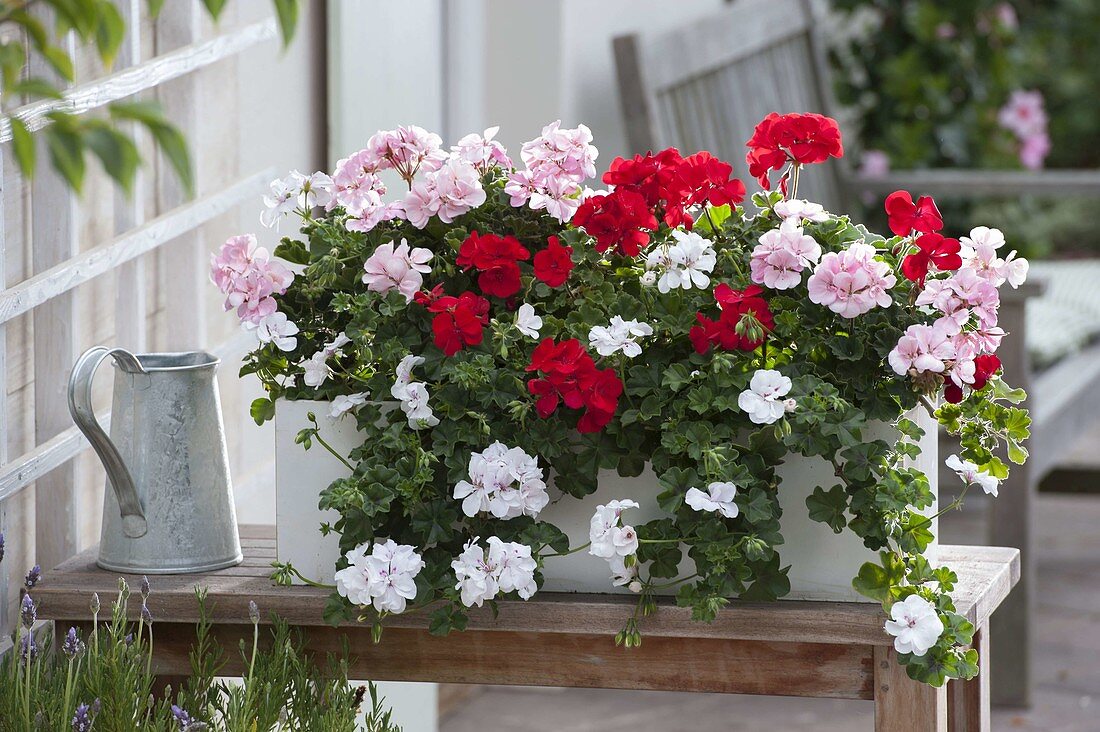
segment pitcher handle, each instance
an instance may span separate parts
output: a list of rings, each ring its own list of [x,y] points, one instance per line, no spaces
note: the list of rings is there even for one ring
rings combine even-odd
[[[73,368],[68,385],[68,399],[69,409],[76,425],[86,437],[104,465],[111,485],[115,493],[120,509],[124,534],[130,538],[140,538],[148,532],[147,521],[131,474],[116,447],[96,419],[91,400],[92,381],[98,367],[106,358],[111,357],[127,372],[145,374],[145,370],[135,356],[125,349],[98,346],[90,349],[80,356]]]

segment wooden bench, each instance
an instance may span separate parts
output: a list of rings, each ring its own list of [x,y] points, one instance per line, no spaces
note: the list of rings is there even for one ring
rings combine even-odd
[[[706,150],[734,163],[744,176],[745,145],[758,121],[770,112],[822,112],[845,122],[833,99],[821,28],[825,26],[812,0],[739,0],[727,10],[663,33],[621,36],[613,42],[623,116],[632,151],[642,152],[674,145],[685,151]],[[990,542],[1022,550],[1025,577],[997,619],[997,636],[1007,640],[994,654],[1002,666],[994,703],[1023,706],[1030,703],[1031,587],[1032,498],[1038,481],[1064,457],[1100,409],[1100,345],[1092,345],[1030,381],[1028,347],[1044,337],[1046,330],[1037,328],[1029,339],[1025,316],[1026,299],[1043,294],[1039,283],[1003,293],[1001,324],[1012,335],[1000,353],[1007,377],[1014,385],[1029,388],[1033,422],[1030,465],[1014,469],[992,510]],[[1078,195],[1100,198],[1100,171],[898,170],[876,178],[858,174],[845,158],[810,167],[800,178],[799,195],[821,203],[832,211],[847,211],[868,195],[880,199],[897,188],[942,199],[1032,195]],[[943,473],[945,489],[955,483],[950,471]]]
[[[643,622],[643,646],[632,650],[614,646],[612,638],[632,609],[633,597],[542,593],[529,601],[504,601],[495,620],[488,607],[472,611],[468,630],[441,638],[428,635],[424,611],[389,618],[380,644],[372,643],[368,626],[349,624],[333,629],[320,619],[327,593],[311,587],[275,587],[268,577],[276,553],[272,527],[241,527],[245,558],[241,566],[206,574],[153,577],[149,604],[156,628],[154,667],[158,675],[173,677],[189,672],[188,654],[198,616],[194,588],[207,587],[217,638],[227,649],[252,636],[247,603],[254,599],[264,615],[276,613],[302,632],[309,650],[338,653],[346,638],[352,652],[351,676],[379,680],[716,692],[874,700],[876,729],[883,732],[988,731],[989,723],[988,621],[1020,576],[1019,552],[1010,548],[941,546],[941,559],[960,576],[953,598],[959,611],[977,627],[983,662],[980,677],[938,690],[912,681],[895,662],[891,639],[883,630],[884,614],[878,604],[784,601],[773,603],[733,603],[710,625],[691,621],[691,610],[663,602],[655,614]],[[89,596],[97,591],[106,604],[117,590],[117,575],[96,568],[94,551],[87,551],[48,573],[35,591],[40,617],[50,618],[61,628],[90,623]],[[226,675],[242,673],[242,659],[231,653]],[[127,577],[134,587],[141,578]],[[136,620],[137,603],[129,607]]]

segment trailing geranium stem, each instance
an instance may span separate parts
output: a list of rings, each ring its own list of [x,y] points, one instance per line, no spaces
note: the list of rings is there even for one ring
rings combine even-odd
[[[565,552],[549,554],[539,554],[543,558],[562,557],[577,553],[591,546],[591,541],[584,544],[567,550]]]
[[[311,412],[308,416],[309,420],[314,426],[313,436],[322,447],[323,447],[351,471],[354,472],[355,468],[351,463],[338,452],[320,435],[319,426],[315,415]]]

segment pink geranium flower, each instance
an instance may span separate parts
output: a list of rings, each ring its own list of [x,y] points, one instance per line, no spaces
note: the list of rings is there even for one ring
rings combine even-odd
[[[242,322],[255,325],[278,309],[272,295],[284,294],[293,279],[293,273],[279,262],[271,259],[267,250],[258,246],[255,236],[248,234],[233,237],[227,240],[218,253],[211,256],[211,279],[221,292],[226,295],[225,310],[235,309]]]
[[[825,253],[807,283],[809,297],[812,302],[823,305],[846,318],[853,318],[863,314],[876,307],[888,307],[892,301],[889,291],[896,283],[896,277],[886,263],[875,258],[876,252],[874,247],[862,242],[856,242],[844,251]]]
[[[750,264],[751,278],[754,283],[780,290],[793,288],[801,283],[801,272],[821,258],[821,247],[813,237],[805,234],[798,217],[791,217],[784,220],[780,227],[767,232],[760,237],[760,242],[752,252]]]
[[[442,149],[442,140],[438,135],[418,126],[400,126],[393,130],[379,131],[368,140],[366,149],[378,161],[379,169],[394,168],[404,180],[411,183],[419,172],[431,172],[439,169],[449,155]]]
[[[931,372],[936,373],[943,373],[947,367],[946,362],[955,358],[956,352],[950,336],[946,330],[938,325],[931,326],[920,324],[916,324],[908,327],[898,343],[888,356],[888,363],[898,375],[906,375],[911,371],[918,374]]]
[[[451,148],[453,153],[483,171],[495,165],[508,169],[512,167],[512,162],[505,148],[500,142],[493,139],[499,130],[499,126],[494,126],[485,130],[483,134],[471,133],[461,138],[456,145]]]
[[[392,241],[379,245],[364,264],[364,274],[361,280],[368,285],[368,290],[383,293],[396,289],[405,296],[407,302],[411,301],[415,293],[420,290],[423,284],[423,275],[432,272],[428,263],[433,257],[431,251],[425,248],[412,248],[403,238],[396,248]]]
[[[572,129],[562,129],[560,120],[546,126],[539,137],[523,144],[520,155],[526,169],[515,171],[510,175],[505,190],[511,198],[511,204],[516,207],[528,204],[535,210],[543,209],[562,222],[569,220],[579,207],[583,181],[596,175],[595,162],[599,150],[591,144],[593,135],[584,124]]]

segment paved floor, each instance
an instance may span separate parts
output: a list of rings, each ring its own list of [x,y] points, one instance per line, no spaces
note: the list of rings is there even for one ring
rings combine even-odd
[[[686,731],[849,732],[872,729],[872,705],[865,702],[697,694],[489,687],[447,717],[441,732],[671,732]],[[1042,496],[1038,501],[1038,592],[1035,706],[1027,712],[999,710],[994,713],[993,730],[1059,732],[1100,732],[1100,496]],[[942,532],[945,543],[981,543],[984,511],[971,503],[971,509],[944,518]]]

